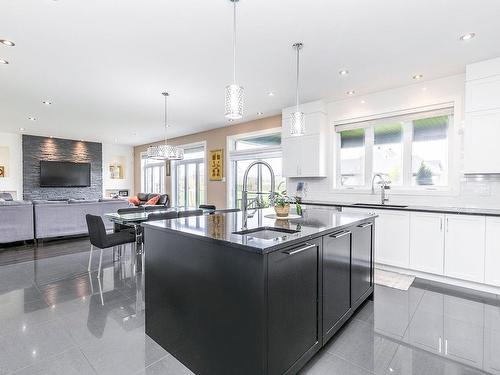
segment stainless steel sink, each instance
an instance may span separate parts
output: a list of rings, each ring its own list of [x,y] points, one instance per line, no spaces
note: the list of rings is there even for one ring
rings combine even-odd
[[[355,203],[354,206],[366,207],[370,207],[370,208],[375,207],[379,207],[396,208],[406,208],[409,206],[405,205],[400,205],[382,204],[378,204],[360,203]]]
[[[245,235],[256,238],[265,239],[267,240],[282,237],[288,234],[292,234],[300,232],[298,230],[294,230],[282,228],[274,227],[259,227],[257,228],[233,232],[233,234],[241,235]]]

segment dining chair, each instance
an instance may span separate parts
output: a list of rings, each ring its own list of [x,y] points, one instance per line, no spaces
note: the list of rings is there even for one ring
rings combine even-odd
[[[94,247],[100,249],[100,257],[99,262],[98,277],[100,277],[102,265],[102,260],[103,250],[109,248],[113,248],[116,246],[135,243],[136,239],[134,234],[128,231],[123,231],[107,234],[102,217],[94,215],[86,214],[86,220],[91,243],[90,250],[88,268],[89,272],[91,269],[92,256]]]
[[[177,211],[161,211],[163,212],[158,212],[150,213],[148,216],[148,221],[155,221],[164,220],[175,219],[179,217]]]
[[[211,210],[215,211],[216,210],[216,206],[214,205],[199,205],[199,209]]]
[[[178,213],[178,217],[181,218],[195,216],[199,216],[203,215],[203,210],[199,209],[195,209],[197,210],[193,210],[179,211]]]
[[[239,212],[242,210],[238,208],[232,208],[230,209],[224,209],[216,210],[212,213],[216,214],[219,213],[224,213]]]

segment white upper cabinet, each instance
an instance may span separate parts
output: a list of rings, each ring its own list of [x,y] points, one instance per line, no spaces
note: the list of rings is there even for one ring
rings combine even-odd
[[[466,70],[466,85],[464,143],[464,170],[466,174],[500,173],[500,155],[498,151],[498,140],[500,136],[500,58],[467,65]]]
[[[485,270],[485,283],[500,287],[500,217],[486,217],[486,237]]]
[[[485,256],[485,239],[486,221],[484,216],[460,215],[445,215],[446,238],[445,245],[445,276],[474,282],[483,283],[485,266],[484,262]]]
[[[414,212],[410,216],[410,268],[424,272],[442,275],[444,271],[444,228],[445,214],[426,213]]]
[[[295,109],[295,107],[284,109],[282,113],[282,128],[283,172],[283,177],[326,177],[327,151],[327,115],[324,107],[324,103],[320,101],[301,105],[300,109],[305,113],[305,135],[301,136],[291,136],[290,131],[290,115]]]

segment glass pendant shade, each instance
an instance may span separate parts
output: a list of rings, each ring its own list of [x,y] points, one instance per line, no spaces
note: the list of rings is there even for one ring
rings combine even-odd
[[[234,120],[241,119],[243,115],[244,89],[240,86],[236,84],[232,84],[225,87],[225,117]]]
[[[160,144],[162,145],[158,145],[150,146],[147,150],[147,158],[155,160],[182,160],[184,157],[184,149],[180,148],[170,145],[164,144]]]
[[[291,113],[291,119],[290,134],[293,136],[299,136],[304,135],[305,131],[305,117],[303,112],[298,111]]]

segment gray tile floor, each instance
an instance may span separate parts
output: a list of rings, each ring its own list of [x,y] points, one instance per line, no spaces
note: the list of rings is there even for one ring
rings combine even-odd
[[[45,244],[44,254],[53,249],[55,256],[0,266],[0,374],[121,374],[192,374],[144,333],[143,279],[141,274],[135,274],[128,255],[113,263],[111,252],[105,254],[103,275],[99,281],[96,274],[97,258],[89,275],[86,269],[88,252],[61,252],[61,247],[80,249],[88,243],[86,239]],[[376,286],[374,302],[367,302],[346,326],[300,373],[313,375],[334,374],[345,375],[392,374],[419,375],[500,374],[500,300],[498,296],[473,293],[418,281],[407,291]]]

